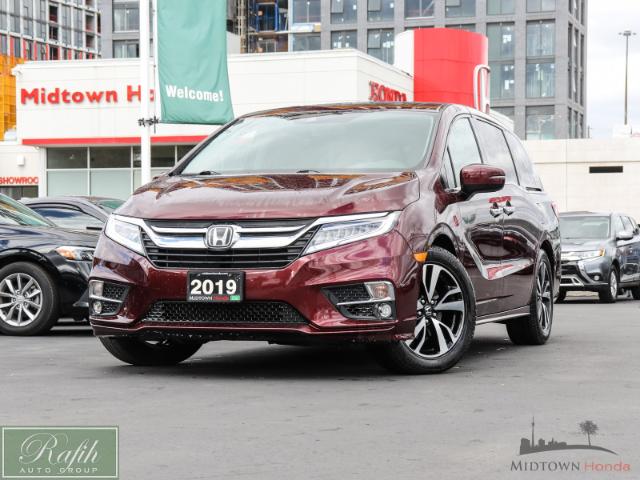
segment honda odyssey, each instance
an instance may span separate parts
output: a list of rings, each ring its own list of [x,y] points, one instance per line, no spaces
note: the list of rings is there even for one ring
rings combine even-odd
[[[257,340],[287,344],[364,342],[385,366],[400,373],[440,373],[456,364],[471,344],[476,325],[492,322],[504,323],[514,344],[544,345],[551,333],[554,299],[559,287],[560,239],[557,215],[519,139],[489,116],[460,105],[389,103],[311,106],[279,109],[243,116],[226,125],[189,153],[175,168],[141,188],[109,218],[96,250],[90,285],[91,322],[96,335],[114,357],[134,365],[175,365],[193,355],[204,342],[219,340]]]

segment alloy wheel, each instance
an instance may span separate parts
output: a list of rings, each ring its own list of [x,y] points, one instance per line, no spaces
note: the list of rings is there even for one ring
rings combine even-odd
[[[417,305],[417,319],[413,338],[404,342],[417,355],[424,358],[437,358],[447,353],[455,346],[462,335],[464,329],[465,315],[465,303],[461,287],[452,272],[442,265],[428,263],[423,266],[421,287]]]
[[[551,281],[548,268],[546,263],[542,262],[538,271],[536,278],[536,301],[537,319],[541,329],[546,336],[550,332],[553,304],[553,299]]]
[[[13,273],[4,278],[0,283],[0,320],[13,327],[24,327],[35,321],[42,309],[43,296],[41,287],[35,278],[28,274],[24,273]]]

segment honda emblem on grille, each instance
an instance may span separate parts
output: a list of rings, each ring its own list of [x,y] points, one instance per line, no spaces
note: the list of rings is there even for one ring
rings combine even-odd
[[[208,228],[206,235],[206,243],[209,248],[220,249],[228,248],[233,245],[238,238],[237,232],[235,226],[221,225],[215,225]]]

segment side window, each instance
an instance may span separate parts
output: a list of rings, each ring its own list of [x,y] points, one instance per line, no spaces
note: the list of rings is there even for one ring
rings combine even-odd
[[[520,140],[513,134],[509,132],[505,132],[508,144],[511,151],[516,168],[521,187],[537,190],[543,190],[543,186],[538,175],[536,173],[533,164],[530,159]]]
[[[83,230],[88,227],[99,228],[103,228],[103,222],[96,218],[90,215],[80,211],[67,208],[57,207],[35,207],[34,210],[43,216],[47,218],[57,225],[64,228],[69,228],[79,230]]]
[[[636,231],[636,227],[637,228],[630,218],[623,215],[622,219],[625,231],[629,231],[634,233],[635,235]]]
[[[637,223],[632,217],[628,217],[628,219],[630,222],[633,228],[634,234],[636,234],[640,233],[640,228]]]
[[[468,165],[482,163],[482,161],[477,143],[468,117],[456,121],[451,128],[449,133],[447,150],[450,157],[456,186],[459,185],[460,172],[462,168]]]
[[[617,234],[625,229],[621,219],[617,214],[613,218],[613,235],[617,235]]]
[[[488,164],[503,169],[505,173],[507,183],[518,184],[518,180],[510,151],[503,133],[501,129],[481,120],[477,120],[476,124],[479,138],[486,156],[485,161]]]

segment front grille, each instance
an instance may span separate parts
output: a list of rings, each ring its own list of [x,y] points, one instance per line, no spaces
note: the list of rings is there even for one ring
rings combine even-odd
[[[143,230],[142,235],[143,242],[149,260],[156,266],[160,268],[200,268],[223,269],[227,268],[248,269],[277,269],[285,267],[301,256],[304,250],[319,227],[314,227],[288,246],[280,248],[232,249],[222,251],[203,249],[186,249],[158,247]]]
[[[302,324],[306,322],[303,316],[289,304],[282,302],[253,302],[231,303],[206,303],[172,302],[167,301],[155,303],[145,317],[143,322],[194,324],[222,324],[245,323],[267,324],[271,323],[284,324]]]
[[[356,284],[332,287],[326,289],[334,303],[363,302],[369,301],[371,298],[364,284],[360,283],[361,284]]]
[[[120,309],[121,303],[119,302],[115,302],[101,301],[102,309],[100,314],[98,315],[103,316],[108,316],[115,315]]]
[[[341,308],[348,318],[367,319],[373,319],[377,318],[376,311],[376,304],[357,304],[353,305],[346,305],[341,307]]]
[[[570,264],[562,264],[561,267],[561,274],[564,275],[575,275],[579,274],[579,271],[576,265]]]

